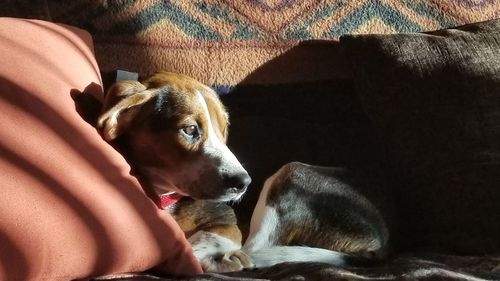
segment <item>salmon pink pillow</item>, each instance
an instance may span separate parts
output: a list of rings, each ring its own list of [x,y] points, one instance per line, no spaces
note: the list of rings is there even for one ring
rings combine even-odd
[[[94,57],[91,38],[87,32],[76,28],[42,21],[7,18],[0,18],[0,53],[3,59],[0,68],[0,280],[70,280],[108,274],[143,271],[154,267],[175,275],[186,275],[200,273],[200,268],[182,232],[170,215],[158,209],[144,193],[135,178],[129,175],[130,168],[122,157],[101,138],[93,127],[85,122],[75,109],[75,104],[70,93],[87,89],[97,98],[103,98],[99,70]]]

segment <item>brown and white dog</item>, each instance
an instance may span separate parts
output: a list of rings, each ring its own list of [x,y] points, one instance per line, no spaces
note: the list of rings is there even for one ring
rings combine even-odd
[[[337,265],[345,265],[360,259],[382,258],[388,250],[388,232],[385,222],[378,210],[360,191],[358,186],[346,170],[308,165],[296,162],[285,165],[266,181],[252,216],[249,236],[242,248],[241,243],[242,236],[237,224],[233,209],[223,202],[236,201],[242,197],[251,180],[248,174],[225,144],[228,133],[228,114],[214,91],[192,78],[178,74],[161,72],[142,82],[128,80],[117,82],[108,92],[97,124],[104,139],[110,142],[126,157],[147,193],[160,201],[174,203],[165,207],[175,218],[191,243],[195,254],[205,271],[233,271],[257,267],[266,267],[285,262],[319,262]],[[176,202],[178,196],[184,197]]]
[[[147,193],[159,203],[167,203],[171,206],[162,206],[172,214],[190,241],[195,255],[205,271],[233,271],[252,266],[243,255],[234,263],[229,257],[239,257],[241,245],[241,233],[236,223],[236,219],[233,209],[224,203],[230,201],[239,201],[252,180],[235,156],[225,144],[228,133],[228,113],[213,90],[188,76],[161,71],[142,82],[131,80],[118,81],[108,90],[97,125],[103,138],[117,148],[131,165],[133,173],[137,176]]]

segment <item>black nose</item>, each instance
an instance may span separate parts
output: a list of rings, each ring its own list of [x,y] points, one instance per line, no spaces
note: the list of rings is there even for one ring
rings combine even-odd
[[[224,178],[224,185],[228,188],[233,188],[239,191],[244,190],[248,187],[251,182],[251,177],[246,173],[240,173],[236,174],[228,175]]]

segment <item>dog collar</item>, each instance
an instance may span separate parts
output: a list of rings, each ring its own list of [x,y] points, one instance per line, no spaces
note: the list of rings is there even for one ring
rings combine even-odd
[[[160,207],[163,209],[165,209],[176,203],[183,197],[182,195],[175,192],[168,192],[170,193],[161,194],[160,197]]]

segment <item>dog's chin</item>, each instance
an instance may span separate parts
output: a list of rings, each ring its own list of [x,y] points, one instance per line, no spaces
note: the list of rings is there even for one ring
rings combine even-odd
[[[181,190],[177,188],[166,189],[162,188],[163,189],[156,189],[157,195],[167,195],[177,197],[189,197],[195,200],[204,200],[222,204],[223,203],[235,204],[239,203],[242,199],[245,192],[233,193],[227,193],[221,196],[216,197],[212,198],[208,198],[205,196],[198,196],[194,194],[190,194]]]
[[[208,199],[208,201],[216,202],[221,203],[229,203],[234,204],[239,203],[242,199],[245,192],[242,192],[238,193],[231,193],[225,194],[216,198],[212,199]]]
[[[181,189],[174,185],[170,184],[166,185],[154,185],[154,188],[155,192],[159,195],[169,194],[176,195],[184,197],[191,197],[190,194],[189,194],[185,192]]]
[[[178,186],[171,184],[167,186],[164,185],[160,186],[155,186],[155,190],[157,194],[161,195],[168,194],[173,194],[178,195],[184,197],[189,197],[195,200],[203,200],[220,203],[239,203],[242,199],[246,191],[246,189],[239,192],[227,192],[221,195],[217,196],[207,196],[207,194],[200,194],[192,193],[188,191],[184,191],[183,189]]]

